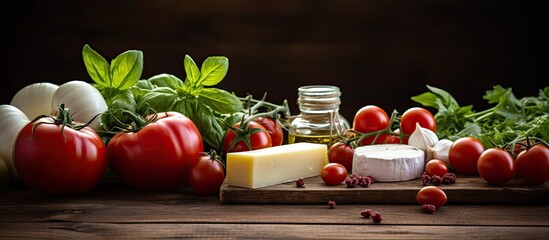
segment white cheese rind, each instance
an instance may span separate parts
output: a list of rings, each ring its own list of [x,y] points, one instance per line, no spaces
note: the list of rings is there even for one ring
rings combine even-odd
[[[227,175],[225,180],[228,185],[250,188],[254,189],[294,181],[300,178],[306,178],[320,175],[321,168],[328,162],[327,155],[327,145],[323,144],[307,143],[293,143],[274,147],[242,152],[227,153]]]
[[[401,181],[405,181],[421,177],[424,170],[425,161],[424,158],[425,152],[413,146],[397,144],[380,144],[378,145],[369,145],[356,148],[353,157],[353,174],[364,176],[372,176],[377,181],[388,182]]]

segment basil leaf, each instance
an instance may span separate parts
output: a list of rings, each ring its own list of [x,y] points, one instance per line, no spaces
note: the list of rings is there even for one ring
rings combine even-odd
[[[136,103],[134,99],[134,95],[130,89],[120,90],[117,94],[114,94],[109,100],[109,104],[110,102],[109,108],[116,109],[121,109],[125,110],[134,111],[136,110]]]
[[[178,98],[176,91],[170,88],[166,87],[158,87],[153,90],[149,92],[142,97],[137,104],[137,112],[142,115],[146,114],[150,108],[151,109],[157,112],[162,112],[171,111]]]
[[[457,102],[451,94],[446,91],[442,89],[427,85],[427,88],[432,92],[441,98],[441,101],[442,99],[444,105],[448,107],[453,106],[459,106],[458,102]]]
[[[210,107],[213,110],[223,114],[228,113],[232,113],[237,112],[242,110],[242,104],[240,100],[234,95],[224,90],[215,88],[204,88],[200,93],[199,101],[203,104]]]
[[[184,101],[185,115],[190,118],[197,127],[202,136],[204,141],[211,146],[217,151],[220,152],[225,131],[225,130],[221,122],[215,117],[210,108],[201,104],[193,99],[188,99]]]
[[[228,71],[229,61],[228,63],[228,58],[220,56],[216,57],[208,57],[203,63],[201,67],[201,75],[198,83],[205,86],[213,86],[220,82],[225,76]]]
[[[87,71],[92,80],[100,86],[107,87],[111,86],[110,71],[109,63],[99,54],[95,51],[87,44],[83,47],[82,54],[83,60]]]
[[[429,107],[438,108],[437,99],[439,99],[438,96],[430,92],[426,92],[416,96],[411,97],[411,101],[412,100],[425,106]]]
[[[198,68],[198,67],[194,61],[189,55],[185,55],[184,62],[184,66],[187,78],[186,81],[191,81],[189,82],[194,83],[198,81],[200,77],[200,71]]]
[[[121,90],[128,89],[138,82],[141,76],[143,69],[143,55],[141,51],[133,50],[129,50],[117,56],[111,63],[111,74],[112,86],[117,88]]]
[[[183,81],[174,75],[168,74],[162,73],[164,74],[159,74],[154,76],[150,78],[149,79],[148,81],[156,86],[161,87],[168,87],[173,89],[177,89],[182,88],[183,84]]]

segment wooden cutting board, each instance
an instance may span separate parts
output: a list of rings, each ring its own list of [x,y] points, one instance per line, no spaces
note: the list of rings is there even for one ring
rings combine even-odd
[[[287,183],[256,189],[251,189],[231,186],[223,184],[220,190],[220,199],[222,203],[302,203],[326,203],[331,200],[337,203],[359,204],[363,203],[380,204],[416,204],[416,195],[423,186],[420,179],[401,182],[375,182],[368,188],[359,187],[353,188],[347,188],[345,184],[334,186],[329,186],[323,183],[319,176],[305,179],[305,188],[296,187],[294,182]],[[440,184],[448,198],[448,203],[463,204],[497,204],[528,203],[549,204],[549,182],[542,185],[525,185],[520,179],[515,179],[502,186],[491,186],[478,176],[458,176],[455,184]]]

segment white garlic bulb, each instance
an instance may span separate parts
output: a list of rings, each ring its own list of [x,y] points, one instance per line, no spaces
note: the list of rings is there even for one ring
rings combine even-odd
[[[450,148],[453,143],[453,141],[447,139],[443,139],[439,141],[433,146],[427,148],[427,158],[428,160],[433,159],[438,159],[444,161],[449,167],[450,165],[449,159],[448,157],[448,153]]]
[[[438,137],[437,136],[434,132],[429,129],[421,127],[418,122],[417,124],[416,122],[416,127],[414,131],[410,136],[408,140],[408,145],[411,145],[416,147],[424,151],[427,151],[427,148],[430,147],[434,146],[438,141]]]

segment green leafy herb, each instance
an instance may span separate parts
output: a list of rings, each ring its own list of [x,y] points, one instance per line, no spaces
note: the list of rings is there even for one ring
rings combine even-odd
[[[173,75],[167,74],[160,74],[152,77],[145,81],[140,81],[133,87],[132,91],[136,96],[138,113],[141,113],[148,109],[153,109],[160,112],[174,110],[182,113],[190,118],[197,126],[205,142],[217,150],[221,149],[222,140],[226,127],[222,122],[220,118],[221,114],[230,114],[242,111],[242,104],[238,97],[224,90],[212,87],[220,82],[226,76],[228,69],[228,58],[219,56],[209,57],[204,61],[200,69],[190,56],[186,55],[184,61],[184,67],[186,74],[185,82]]]
[[[492,107],[478,112],[473,111],[473,106],[460,106],[451,94],[439,88],[431,86],[426,86],[430,91],[410,98],[424,106],[436,108],[439,111],[434,115],[437,122],[437,134],[441,139],[444,138],[455,140],[462,137],[469,136],[477,137],[481,140],[485,147],[493,147],[493,143],[501,147],[511,142],[530,136],[537,137],[545,141],[549,140],[549,86],[540,91],[539,96],[524,97],[519,99],[514,95],[511,88],[503,88],[502,86],[496,85],[483,96],[483,99],[487,100],[489,104],[496,104]]]

